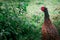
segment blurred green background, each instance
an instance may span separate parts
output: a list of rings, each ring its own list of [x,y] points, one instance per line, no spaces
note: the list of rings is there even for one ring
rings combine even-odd
[[[42,11],[40,9],[42,5],[43,7],[43,5],[47,7],[49,12],[50,18],[52,22],[56,27],[58,30],[60,35],[60,0],[0,0],[0,40],[42,40],[42,35],[41,31],[42,25],[44,21],[44,15]]]

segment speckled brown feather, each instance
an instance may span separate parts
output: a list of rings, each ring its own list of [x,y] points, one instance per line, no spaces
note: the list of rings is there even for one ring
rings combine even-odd
[[[43,39],[41,40],[60,40],[59,37],[58,31],[57,30],[55,26],[51,23],[50,19],[46,19],[44,22],[43,26],[42,27],[42,31]]]

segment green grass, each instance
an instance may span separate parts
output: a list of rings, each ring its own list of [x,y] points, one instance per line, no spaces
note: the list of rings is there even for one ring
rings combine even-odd
[[[51,0],[45,0],[47,1],[41,0],[32,0],[34,1],[30,0],[31,1],[25,0],[22,2],[22,0],[20,1],[15,1],[17,0],[12,1],[12,0],[11,1],[7,0],[7,1],[2,0],[2,2],[0,2],[0,34],[1,40],[4,39],[2,40],[7,40],[7,37],[5,36],[9,35],[10,38],[8,39],[12,40],[11,35],[12,37],[11,32],[15,35],[15,36],[17,40],[42,40],[42,35],[41,31],[42,25],[44,21],[44,14],[40,9],[42,5],[43,7],[43,5],[47,7],[50,15],[50,18],[52,22],[56,27],[58,30],[60,35],[60,7],[57,6],[60,6],[59,3],[60,3],[59,0],[53,0],[55,1]]]

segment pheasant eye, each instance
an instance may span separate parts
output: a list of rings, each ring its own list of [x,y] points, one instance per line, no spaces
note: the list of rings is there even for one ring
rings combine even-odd
[[[44,11],[45,9],[45,7],[41,7],[41,10]]]

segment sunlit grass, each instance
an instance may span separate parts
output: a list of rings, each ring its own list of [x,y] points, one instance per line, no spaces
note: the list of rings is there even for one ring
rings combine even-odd
[[[1,18],[0,18],[1,20],[0,21],[4,21],[5,22],[4,28],[6,25],[9,25],[7,29],[3,29],[2,26],[0,26],[0,29],[2,29],[2,31],[4,30],[8,30],[6,31],[7,32],[9,33],[10,30],[13,32],[18,35],[17,36],[19,37],[17,39],[20,39],[20,40],[30,40],[31,38],[32,40],[41,40],[42,38],[41,38],[43,36],[41,35],[41,28],[42,28],[42,25],[44,21],[44,13],[41,11],[41,7],[44,6],[48,8],[49,14],[50,15],[50,18],[52,22],[56,27],[58,29],[58,31],[60,31],[60,5],[59,3],[58,0],[30,0],[30,2],[26,2],[24,1],[22,2],[22,0],[21,0],[21,2],[20,1],[18,2],[18,1],[13,1],[11,0],[10,1],[8,0],[8,1],[4,1],[4,2],[2,2],[3,4],[2,6],[0,6],[1,10],[3,10],[0,15]],[[3,13],[5,13],[3,17]],[[7,12],[6,14],[5,12]],[[4,34],[2,34],[4,36]],[[6,16],[8,16],[6,17]],[[24,34],[24,33],[26,33]],[[2,0],[3,1],[3,0]],[[21,9],[21,10],[20,10]],[[6,20],[7,20],[7,21]],[[6,22],[5,21],[6,21]],[[4,31],[5,32],[5,31]],[[2,33],[2,32],[1,32]],[[7,33],[6,33],[7,34]],[[6,39],[6,38],[5,39]]]

